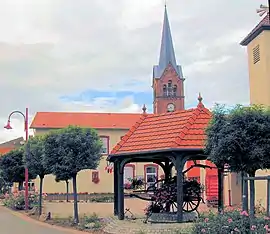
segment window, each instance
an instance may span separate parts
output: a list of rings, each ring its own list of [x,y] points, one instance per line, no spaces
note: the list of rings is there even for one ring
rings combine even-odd
[[[168,96],[172,96],[172,82],[170,79],[168,82]]]
[[[97,171],[92,171],[92,182],[94,183],[98,183],[100,181],[99,176],[99,172]]]
[[[109,152],[109,137],[107,136],[100,136],[101,139],[103,144],[102,149],[102,154],[108,154]]]
[[[31,181],[28,182],[28,187],[29,191],[35,191],[35,183]],[[23,189],[25,189],[25,181],[23,184]]]
[[[158,176],[158,166],[153,164],[147,164],[149,165],[145,165],[145,178],[146,186],[147,188],[152,185],[154,185],[157,180]]]
[[[167,85],[165,83],[163,86],[163,96],[167,96]]]
[[[258,45],[254,47],[253,50],[253,63],[255,64],[260,61],[260,49],[259,45]]]
[[[174,85],[173,88],[173,96],[176,96],[177,94],[177,85]]]
[[[130,164],[126,164],[128,165],[125,165],[124,170],[124,184],[129,184],[131,183],[130,179],[134,179],[135,175],[135,165]]]

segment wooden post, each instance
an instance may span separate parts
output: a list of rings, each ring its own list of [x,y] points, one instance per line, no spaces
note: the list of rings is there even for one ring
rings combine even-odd
[[[242,187],[243,185],[242,192],[242,209],[243,211],[247,211],[248,213],[248,180],[244,177],[244,173],[243,172],[242,183],[243,184]]]
[[[117,216],[118,214],[118,186],[119,188],[118,179],[118,168],[119,166],[117,161],[116,163],[115,161],[113,170],[114,176],[114,215]]]
[[[250,199],[249,198],[250,203],[250,207],[249,205],[250,212],[249,214],[251,219],[253,219],[255,215],[255,190],[254,192],[255,188],[255,180],[251,180],[249,181],[250,191],[250,195],[249,193]],[[253,177],[254,179],[255,174]]]
[[[165,176],[164,180],[165,178],[165,183],[168,183],[170,178],[171,178],[171,170],[170,163],[167,159],[165,162],[164,169]],[[171,204],[172,203],[168,202],[166,204],[166,209],[165,207],[166,212],[170,212]]]
[[[224,169],[222,168],[223,169],[218,168],[218,212],[221,213],[223,211],[224,207],[224,193],[223,195],[224,191],[224,177],[223,173]]]
[[[177,179],[177,222],[179,223],[183,221],[183,173],[182,175],[183,167],[183,159],[178,156],[176,157],[176,161]]]
[[[118,219],[120,220],[124,220],[124,184],[123,171],[119,162],[117,169],[118,185]]]
[[[268,178],[267,181],[267,215],[269,218],[270,214],[270,178]]]

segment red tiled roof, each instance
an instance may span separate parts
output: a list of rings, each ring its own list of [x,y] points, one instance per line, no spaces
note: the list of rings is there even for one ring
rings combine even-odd
[[[12,147],[8,148],[0,148],[0,156],[5,154],[14,149],[15,148],[10,148]]]
[[[205,140],[206,139],[205,130],[211,118],[211,114],[209,110],[205,108],[200,102],[197,108],[169,113],[150,115],[143,115],[140,119],[129,131],[115,147],[111,152],[111,155],[114,155],[147,151],[153,151],[169,149],[203,149]]]
[[[62,128],[66,127],[70,125],[74,125],[82,127],[90,127],[98,129],[112,129],[110,128],[119,129],[128,129],[133,126],[136,122],[140,118],[141,114],[119,113],[79,113],[73,112],[75,113],[69,112],[71,113],[63,112],[37,112],[31,124],[30,128],[38,129],[39,128],[48,128],[53,129],[58,128]]]
[[[264,30],[270,30],[270,27],[269,12],[255,27],[241,42],[240,44],[244,46],[248,45],[252,40],[256,37]]]

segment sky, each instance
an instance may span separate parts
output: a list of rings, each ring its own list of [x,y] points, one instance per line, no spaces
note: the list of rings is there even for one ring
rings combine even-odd
[[[0,0],[0,116],[0,126],[5,126],[10,111],[17,110],[24,111],[27,106],[30,112],[30,122],[37,111],[72,111],[95,112],[142,112],[141,107],[146,104],[148,112],[152,112],[152,93],[151,86],[153,65],[158,63],[164,7],[164,0],[58,0]],[[177,61],[182,66],[185,79],[186,108],[196,106],[198,93],[201,92],[205,106],[211,108],[216,102],[229,105],[249,103],[249,85],[246,48],[238,44],[261,19],[255,12],[260,4],[266,4],[268,0],[191,0],[187,1],[167,0],[167,6]],[[0,127],[0,143],[23,135],[23,118],[19,115],[12,115],[11,122],[13,129],[8,131]]]

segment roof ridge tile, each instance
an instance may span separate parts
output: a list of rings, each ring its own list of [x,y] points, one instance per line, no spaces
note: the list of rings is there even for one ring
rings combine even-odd
[[[202,108],[203,107],[199,107],[195,109],[193,113],[188,120],[186,125],[185,125],[183,130],[181,134],[180,132],[180,135],[176,137],[176,138],[173,143],[179,145],[181,144],[181,142],[187,134],[190,128],[195,122],[200,113],[200,111]],[[181,139],[180,137],[181,135]]]

